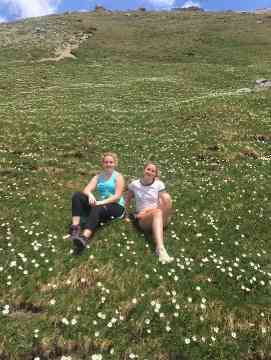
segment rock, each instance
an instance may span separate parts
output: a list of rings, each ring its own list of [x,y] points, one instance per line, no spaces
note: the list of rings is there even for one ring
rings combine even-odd
[[[257,79],[256,82],[256,87],[259,88],[270,88],[271,86],[271,80],[263,79]]]
[[[96,5],[94,11],[97,12],[109,12],[109,10],[108,10],[104,7],[100,5]]]
[[[204,12],[204,9],[197,6],[189,6],[187,7],[181,7],[173,8],[172,11],[187,11],[200,12]]]
[[[256,134],[254,137],[256,141],[263,142],[270,142],[271,140],[271,134]]]
[[[34,30],[34,33],[39,34],[44,33],[47,31],[45,29],[40,27],[36,27]]]

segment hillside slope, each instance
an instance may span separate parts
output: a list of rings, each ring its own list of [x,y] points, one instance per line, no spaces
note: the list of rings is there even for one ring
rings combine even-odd
[[[270,112],[271,90],[257,85],[256,80],[271,79],[270,14],[254,14],[173,12],[125,12],[121,13],[92,12],[44,17],[8,24],[0,24],[0,196],[1,200],[0,217],[0,359],[7,359],[121,359],[146,359],[151,360],[194,359],[244,360],[269,359],[271,355],[270,335],[271,323],[271,274],[270,261],[271,243],[269,233],[271,214],[270,164],[271,152]],[[72,247],[66,236],[70,218],[70,200],[73,192],[83,187],[99,167],[101,152],[115,150],[120,156],[120,168],[127,182],[141,175],[144,162],[150,158],[160,165],[162,178],[173,198],[175,212],[166,234],[167,249],[176,258],[171,265],[158,264],[150,237],[144,236],[131,226],[120,221],[104,227],[96,233],[90,247],[79,258],[73,255]]]

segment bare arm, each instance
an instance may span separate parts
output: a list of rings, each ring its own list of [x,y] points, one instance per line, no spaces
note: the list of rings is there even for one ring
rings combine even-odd
[[[126,212],[125,216],[125,220],[128,224],[130,221],[130,219],[128,214],[128,210],[127,210],[129,207],[131,201],[134,196],[134,193],[130,190],[128,190],[127,194],[126,192],[125,201],[125,206]]]
[[[97,202],[97,205],[105,205],[110,203],[114,203],[118,201],[121,197],[123,193],[125,184],[123,176],[120,174],[119,174],[116,179],[116,189],[115,194],[108,198],[101,201]]]
[[[125,197],[125,207],[128,208],[133,197],[134,197],[134,193],[130,190],[129,189]]]
[[[89,203],[92,205],[95,205],[96,203],[96,199],[94,195],[92,193],[96,188],[98,179],[98,175],[97,175],[93,177],[83,190],[83,193],[87,195],[89,199]]]

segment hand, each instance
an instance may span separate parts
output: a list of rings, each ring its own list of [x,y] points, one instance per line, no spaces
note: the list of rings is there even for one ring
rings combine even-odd
[[[130,223],[131,221],[129,217],[130,216],[125,216],[124,219],[125,223]]]
[[[88,196],[89,200],[89,204],[93,206],[96,206],[97,201],[96,200],[96,199],[92,193],[91,192]]]

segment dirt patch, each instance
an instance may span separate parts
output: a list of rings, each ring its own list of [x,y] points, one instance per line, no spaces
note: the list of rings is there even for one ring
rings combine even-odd
[[[15,168],[3,168],[1,169],[0,170],[0,175],[12,175],[17,173],[19,171]]]
[[[49,174],[49,175],[63,173],[65,169],[51,166],[41,166],[34,170],[35,171],[41,172],[45,172]]]
[[[59,277],[52,280],[53,285],[47,286],[49,285],[43,285],[39,291],[46,292],[51,291],[52,287],[53,289],[68,288],[79,289],[82,291],[87,291],[96,287],[97,282],[106,280],[113,282],[113,269],[112,265],[108,264],[100,267],[98,272],[93,269],[96,261],[92,260],[91,265],[88,263],[84,263],[73,269],[64,277]]]
[[[61,47],[58,47],[55,52],[55,57],[42,58],[42,59],[37,60],[37,62],[46,62],[51,61],[58,62],[65,59],[76,59],[76,57],[74,54],[75,50],[77,50],[83,42],[87,40],[91,35],[92,37],[92,33],[88,32],[89,33],[85,33],[73,36],[70,40]]]
[[[65,187],[65,188],[70,189],[74,191],[78,190],[78,189],[80,190],[81,189],[83,185],[82,184],[83,180],[82,178],[82,182],[78,181],[71,181],[73,180],[66,182]]]
[[[31,318],[36,315],[37,316],[41,315],[44,311],[43,307],[37,304],[36,304],[29,302],[22,301],[18,301],[10,305],[10,312],[9,316],[10,318],[19,319],[24,319]]]
[[[29,302],[26,302],[22,301],[15,305],[14,306],[15,310],[19,311],[30,312],[35,314],[40,313],[44,310],[43,309],[40,305]]]
[[[258,351],[260,352],[250,352],[247,354],[241,354],[240,356],[240,360],[271,360],[271,353],[268,354],[263,351]]]
[[[260,159],[261,157],[261,155],[254,149],[250,147],[246,147],[246,148],[240,150],[239,156],[240,155],[242,157],[246,157],[256,159]]]
[[[65,158],[67,158],[74,157],[72,158],[82,159],[88,155],[87,153],[82,151],[76,150],[70,150],[72,151],[67,151],[61,155]]]

